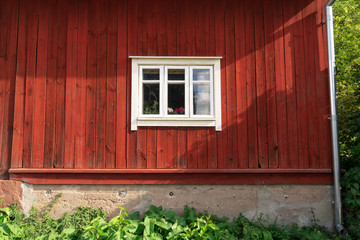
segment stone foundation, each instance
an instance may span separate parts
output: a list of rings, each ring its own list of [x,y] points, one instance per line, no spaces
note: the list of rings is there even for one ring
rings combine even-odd
[[[220,216],[235,217],[240,213],[251,219],[258,217],[260,213],[265,214],[270,223],[276,219],[278,223],[288,223],[295,222],[301,225],[311,225],[315,217],[319,224],[327,227],[331,230],[334,229],[333,216],[333,186],[329,185],[39,185],[23,184],[22,206],[25,212],[29,212],[32,206],[43,208],[54,199],[57,194],[62,193],[61,197],[51,212],[52,217],[60,217],[64,211],[73,211],[78,205],[100,207],[109,213],[111,217],[119,213],[118,206],[126,207],[129,212],[138,211],[142,213],[151,205],[162,206],[167,210],[171,210],[183,214],[183,206],[187,205],[201,211],[206,210],[210,213]]]
[[[18,181],[6,180],[0,180],[0,199],[4,201],[0,204],[0,208],[6,207],[11,205],[12,203],[16,203],[20,205],[21,205],[22,201],[22,182]]]

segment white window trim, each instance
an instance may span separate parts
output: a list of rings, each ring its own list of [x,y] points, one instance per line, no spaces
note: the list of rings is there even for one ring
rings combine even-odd
[[[136,131],[138,126],[162,126],[197,127],[215,127],[216,131],[221,131],[222,127],[221,120],[221,70],[220,61],[222,57],[191,57],[169,56],[131,56],[128,58],[132,59],[132,70],[131,109],[131,130]],[[213,66],[213,81],[211,81],[212,87],[211,96],[214,100],[209,102],[213,102],[214,106],[210,108],[214,111],[213,116],[196,116],[192,115],[190,109],[187,110],[191,117],[177,116],[178,117],[171,116],[167,117],[147,116],[139,114],[141,107],[139,103],[139,93],[141,98],[141,87],[139,83],[139,77],[140,66],[144,65],[153,66],[163,65],[170,66],[190,66],[191,69],[198,66]],[[191,94],[191,89],[187,94]],[[165,95],[159,94],[163,97]]]

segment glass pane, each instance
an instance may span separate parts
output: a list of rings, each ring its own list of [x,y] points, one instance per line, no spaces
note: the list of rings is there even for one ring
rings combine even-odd
[[[208,80],[209,82],[210,78],[210,69],[193,69],[193,80],[195,81],[204,80]]]
[[[158,80],[160,79],[159,74],[159,69],[143,69],[143,80]]]
[[[185,69],[168,69],[168,80],[185,80]]]
[[[177,114],[184,115],[185,113],[185,85],[183,84],[169,84],[168,87],[168,114]]]
[[[193,87],[193,112],[194,110],[193,114],[198,115],[210,115],[210,85],[208,84],[194,84]]]
[[[143,87],[143,114],[159,114],[159,84],[144,84]]]

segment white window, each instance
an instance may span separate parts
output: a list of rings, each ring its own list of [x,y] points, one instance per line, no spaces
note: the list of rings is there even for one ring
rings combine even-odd
[[[132,85],[131,108],[131,130],[137,130],[137,126],[211,126],[215,127],[217,131],[221,131],[221,100],[220,61],[221,57],[157,57],[131,56],[132,62]]]

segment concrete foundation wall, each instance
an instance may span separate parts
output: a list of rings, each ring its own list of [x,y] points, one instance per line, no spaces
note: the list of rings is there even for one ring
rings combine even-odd
[[[333,187],[329,185],[39,185],[23,184],[22,206],[26,213],[34,206],[41,209],[54,199],[57,194],[63,194],[51,212],[54,217],[60,217],[64,211],[73,211],[78,205],[100,207],[114,216],[119,213],[118,206],[126,207],[129,212],[138,211],[142,213],[151,205],[162,206],[167,210],[172,210],[182,214],[184,205],[188,205],[200,211],[206,210],[219,216],[237,217],[241,213],[251,219],[262,213],[268,216],[270,223],[275,219],[280,223],[288,223],[295,222],[301,225],[311,225],[315,217],[319,224],[328,227],[331,231],[334,227],[333,218]]]

